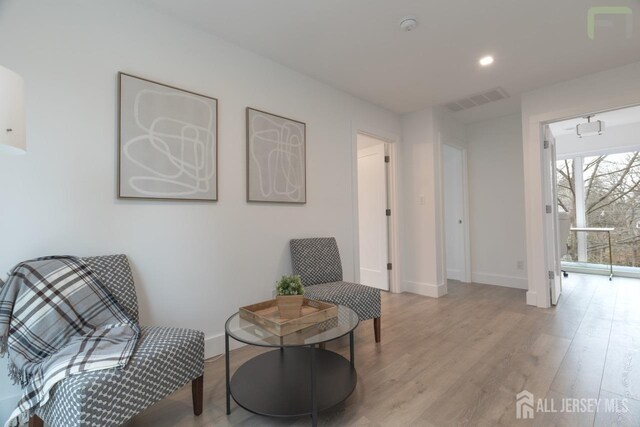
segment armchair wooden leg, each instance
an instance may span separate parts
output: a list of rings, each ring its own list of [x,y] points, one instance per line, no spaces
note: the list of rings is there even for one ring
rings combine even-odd
[[[202,414],[203,408],[203,376],[200,376],[192,381],[192,391],[193,407],[194,415],[198,416]]]
[[[44,423],[42,419],[35,415],[34,415],[30,417],[28,426],[31,427],[44,427]]]
[[[374,328],[375,342],[380,344],[381,340],[381,318],[379,317],[373,319],[374,323]]]

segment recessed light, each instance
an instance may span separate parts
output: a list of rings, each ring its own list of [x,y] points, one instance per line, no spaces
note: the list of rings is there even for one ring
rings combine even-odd
[[[486,56],[482,57],[479,61],[479,64],[482,66],[488,66],[494,63],[494,59],[493,57],[489,55],[490,56]]]

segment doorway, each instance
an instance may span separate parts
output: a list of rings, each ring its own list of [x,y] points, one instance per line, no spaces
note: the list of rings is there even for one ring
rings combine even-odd
[[[551,304],[555,305],[562,290],[562,279],[576,275],[601,275],[611,281],[616,277],[640,278],[640,146],[636,136],[640,130],[640,106],[612,110],[554,122],[544,126],[545,188],[546,217],[545,226],[547,261],[549,272]]]
[[[386,141],[367,135],[358,133],[357,138],[357,171],[358,215],[360,282],[366,285],[384,290],[389,290],[390,276],[389,272],[391,268],[389,261],[389,233],[390,227],[389,218],[391,214],[389,199],[390,172],[389,167],[389,145]]]
[[[443,181],[445,241],[446,274],[448,280],[455,280],[463,282],[469,282],[468,249],[468,227],[466,173],[466,154],[464,149],[448,144],[443,144]]]

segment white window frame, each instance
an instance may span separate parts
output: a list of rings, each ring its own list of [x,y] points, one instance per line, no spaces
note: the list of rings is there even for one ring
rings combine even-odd
[[[640,144],[634,145],[597,150],[581,153],[572,153],[557,156],[557,161],[560,161],[569,159],[573,160],[574,178],[576,189],[575,201],[576,205],[576,227],[587,227],[586,218],[585,184],[583,174],[585,157],[590,157],[635,152],[640,150]],[[585,263],[584,267],[580,266],[572,266],[567,270],[572,271],[586,273],[593,273],[600,268],[594,269],[593,264],[588,264],[587,257],[587,238],[586,233],[577,233],[577,243],[578,263]],[[614,263],[614,273],[619,276],[640,278],[640,268],[617,266]],[[608,274],[608,267],[601,269]],[[628,271],[628,269],[639,270],[638,272]],[[563,269],[568,266],[563,264]]]

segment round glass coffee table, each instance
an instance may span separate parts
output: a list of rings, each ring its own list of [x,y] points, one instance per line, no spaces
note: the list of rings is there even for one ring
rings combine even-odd
[[[357,375],[354,364],[354,338],[353,333],[359,323],[358,315],[348,307],[338,305],[338,316],[305,329],[281,337],[270,332],[253,323],[240,318],[239,313],[233,315],[227,320],[225,328],[226,384],[226,396],[227,414],[230,414],[231,398],[240,406],[253,413],[266,416],[283,417],[311,416],[313,426],[317,426],[318,412],[330,408],[347,399],[352,393],[357,383]],[[229,337],[249,345],[277,349],[260,354],[241,365],[231,377],[229,359]],[[318,347],[327,342],[343,337],[348,334],[350,338],[350,361],[336,353]]]

